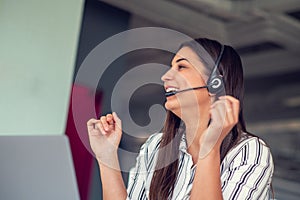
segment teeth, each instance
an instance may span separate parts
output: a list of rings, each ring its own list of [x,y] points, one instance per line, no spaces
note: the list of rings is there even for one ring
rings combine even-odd
[[[178,91],[178,89],[176,88],[170,87],[166,89],[166,92]]]

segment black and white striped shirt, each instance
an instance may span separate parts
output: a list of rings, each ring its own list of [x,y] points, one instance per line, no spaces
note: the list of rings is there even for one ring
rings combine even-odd
[[[229,151],[222,162],[220,167],[222,192],[224,200],[232,200],[236,199],[240,200],[253,199],[270,199],[271,193],[270,185],[272,178],[274,167],[270,150],[261,139],[255,137],[251,137],[242,140],[239,144]],[[136,165],[131,171],[129,176],[127,192],[128,194],[127,200],[138,200],[149,199],[149,193],[151,181],[155,167],[155,163],[158,153],[162,133],[158,133],[150,136],[149,138],[141,148]],[[189,199],[190,194],[192,187],[196,168],[193,165],[192,157],[187,151],[187,147],[184,133],[179,146],[179,170],[177,180],[175,184],[172,200],[178,200]]]

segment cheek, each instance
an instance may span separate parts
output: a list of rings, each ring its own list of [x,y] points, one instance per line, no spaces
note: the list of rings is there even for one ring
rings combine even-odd
[[[197,100],[199,105],[205,105],[209,103],[210,103],[211,99],[211,98],[207,89],[205,88],[206,89],[202,89],[202,91],[199,91],[197,95]]]
[[[178,95],[178,99],[177,101],[180,106],[184,107],[188,106],[188,107],[192,106],[192,107],[205,105],[210,101],[210,97],[207,89],[206,88],[202,88],[202,89],[193,90],[185,93],[186,94],[182,93],[182,95]]]
[[[198,74],[196,74],[196,71],[194,75],[186,76],[185,79],[186,84],[190,86],[191,87],[198,87],[207,85],[203,78]]]

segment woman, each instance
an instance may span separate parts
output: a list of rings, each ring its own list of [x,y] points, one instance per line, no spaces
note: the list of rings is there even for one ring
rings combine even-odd
[[[167,98],[165,105],[167,112],[163,133],[158,133],[150,136],[140,151],[135,168],[130,175],[127,192],[118,167],[117,149],[122,134],[121,121],[115,113],[102,116],[99,120],[91,119],[87,123],[91,147],[98,161],[102,180],[103,192],[104,199],[199,199],[270,199],[271,181],[274,167],[270,150],[261,139],[247,132],[243,116],[243,72],[240,57],[232,47],[222,45],[217,41],[206,39],[197,39],[183,44],[171,62],[171,68],[162,76]]]

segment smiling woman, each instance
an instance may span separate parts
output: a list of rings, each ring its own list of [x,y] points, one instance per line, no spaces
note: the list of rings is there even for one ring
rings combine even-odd
[[[246,130],[243,114],[243,71],[240,57],[233,48],[213,40],[201,38],[182,44],[172,61],[170,69],[162,76],[167,96],[165,106],[167,114],[163,132],[151,135],[142,147],[139,154],[135,168],[131,171],[127,191],[124,185],[119,168],[117,150],[122,134],[122,124],[116,113],[106,115],[98,119],[90,119],[87,124],[91,146],[99,163],[102,181],[104,199],[181,199],[269,199],[271,192],[271,183],[274,167],[269,147],[259,138]]]

